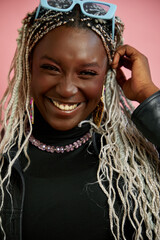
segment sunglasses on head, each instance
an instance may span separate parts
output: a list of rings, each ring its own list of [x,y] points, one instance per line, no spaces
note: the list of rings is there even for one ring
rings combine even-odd
[[[117,6],[116,5],[104,2],[98,1],[82,0],[84,1],[78,0],[65,0],[61,1],[49,0],[40,0],[40,4],[37,10],[35,17],[35,19],[37,19],[40,11],[40,8],[43,7],[43,8],[55,11],[63,12],[67,12],[72,10],[76,4],[80,4],[79,5],[83,14],[92,18],[108,20],[112,20],[112,38],[114,41],[115,22],[115,14]]]

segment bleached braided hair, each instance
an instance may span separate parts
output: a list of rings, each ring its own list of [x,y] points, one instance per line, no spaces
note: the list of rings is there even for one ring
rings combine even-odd
[[[91,120],[89,121],[92,126],[92,130],[101,134],[101,147],[99,157],[99,167],[97,173],[97,181],[107,197],[109,208],[110,228],[115,239],[126,239],[124,228],[127,217],[135,230],[134,240],[138,240],[143,239],[142,230],[142,226],[145,225],[147,239],[160,239],[160,189],[159,162],[158,155],[154,146],[147,141],[137,130],[131,120],[131,114],[134,109],[128,100],[126,99],[116,81],[116,72],[110,68],[108,71],[105,84],[104,103],[105,107],[104,112],[104,119],[98,129]],[[41,9],[38,19],[35,20],[35,11],[27,15],[19,32],[19,37],[17,41],[17,49],[9,73],[9,82],[8,87],[0,103],[1,136],[0,147],[0,170],[2,170],[5,161],[3,155],[7,154],[9,158],[9,166],[6,174],[3,178],[0,174],[0,185],[2,198],[0,204],[0,210],[2,210],[4,201],[4,194],[3,183],[7,180],[7,188],[10,183],[10,177],[12,172],[12,168],[19,155],[23,152],[28,160],[28,164],[24,170],[29,166],[30,160],[27,154],[27,148],[32,129],[29,110],[31,73],[30,66],[33,48],[44,35],[55,28],[65,24],[72,27],[90,28],[100,36],[105,47],[110,65],[111,64],[116,48],[124,42],[122,37],[124,26],[120,19],[116,16],[115,23],[115,38],[113,42],[112,38],[111,21],[92,19],[83,15],[79,10],[80,9],[65,13]],[[115,207],[117,196],[121,201],[123,212],[121,221]],[[10,151],[15,144],[19,145],[15,157],[11,159]],[[30,129],[29,133],[25,134],[26,124]],[[0,220],[0,225],[3,232],[3,224]],[[105,188],[105,181],[110,185]],[[59,3],[64,2],[59,0]]]

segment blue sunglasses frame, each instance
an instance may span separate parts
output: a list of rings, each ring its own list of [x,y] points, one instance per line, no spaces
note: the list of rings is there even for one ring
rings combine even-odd
[[[79,5],[83,14],[90,17],[98,19],[111,20],[112,20],[112,38],[114,41],[115,24],[115,14],[117,7],[115,4],[112,4],[100,1],[83,0],[72,0],[72,4],[69,8],[65,9],[62,9],[54,7],[49,5],[47,0],[40,0],[40,3],[38,7],[36,12],[35,19],[37,19],[40,11],[40,8],[43,7],[43,8],[55,11],[63,12],[67,12],[72,10],[76,4],[80,4]],[[82,6],[86,3],[93,3],[102,4],[108,7],[110,7],[109,8],[108,12],[104,15],[100,16],[97,16],[93,14],[88,13],[84,10],[84,6]]]

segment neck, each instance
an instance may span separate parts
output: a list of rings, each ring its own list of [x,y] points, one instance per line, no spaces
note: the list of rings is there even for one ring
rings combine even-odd
[[[65,144],[67,144],[69,140],[75,140],[82,137],[83,136],[90,130],[90,124],[88,123],[82,124],[81,128],[77,126],[67,131],[60,131],[53,128],[46,122],[42,116],[39,111],[35,105],[35,112],[34,114],[35,118],[33,126],[33,131],[32,133],[35,138],[47,144],[62,144],[62,142]]]

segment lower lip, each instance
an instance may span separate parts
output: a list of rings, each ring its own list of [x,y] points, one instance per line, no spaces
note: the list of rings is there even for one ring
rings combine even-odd
[[[80,103],[75,109],[71,110],[62,110],[54,105],[54,103],[52,103],[47,97],[48,102],[52,105],[52,110],[54,110],[54,113],[58,115],[60,115],[64,117],[67,116],[65,117],[70,116],[72,116],[78,113],[76,112],[79,111],[82,107],[83,109],[84,103],[85,102]]]

